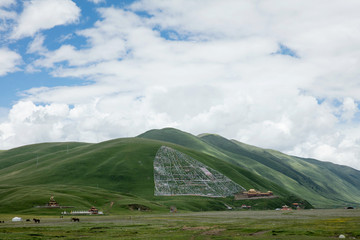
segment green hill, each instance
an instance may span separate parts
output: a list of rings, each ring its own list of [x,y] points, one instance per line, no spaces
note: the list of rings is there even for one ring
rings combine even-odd
[[[301,202],[306,207],[337,207],[357,204],[360,196],[360,172],[354,169],[320,161],[289,156],[276,151],[263,149],[248,145],[213,134],[204,134],[197,136],[171,128],[152,130],[133,138],[117,139],[96,144],[71,142],[34,144],[0,152],[0,209],[3,213],[52,214],[60,214],[61,209],[34,208],[34,206],[44,206],[52,194],[62,206],[74,206],[73,210],[87,210],[93,205],[108,214],[116,214],[141,209],[137,213],[144,211],[169,211],[170,206],[175,206],[181,211],[225,210],[230,207],[238,208],[243,204],[252,205],[254,209],[271,209],[295,202]],[[209,181],[216,175],[235,186],[239,185],[247,189],[254,188],[261,191],[271,190],[279,198],[235,201],[233,197],[171,196],[154,196],[154,159],[162,145],[171,148],[174,160],[165,164],[180,164],[178,169],[173,171],[169,168],[158,169],[160,179],[167,175],[164,170],[172,172],[172,177],[192,168],[201,168],[195,174],[209,174],[208,178],[198,177],[191,182],[195,185],[202,181]],[[183,161],[187,162],[187,166],[180,166]],[[186,195],[188,190],[182,190],[181,194]],[[187,156],[181,160],[177,156]],[[186,177],[191,176],[191,171]]]
[[[303,201],[307,207],[311,207],[307,202],[295,196],[283,188],[239,166],[233,165],[211,155],[204,153],[208,149],[217,153],[213,147],[207,144],[200,139],[194,139],[204,148],[199,151],[168,142],[141,138],[123,138],[95,144],[81,143],[47,143],[31,145],[0,152],[0,208],[1,212],[48,213],[60,212],[60,209],[39,209],[33,207],[46,204],[50,195],[54,195],[57,201],[64,206],[74,206],[74,209],[86,210],[93,205],[109,213],[117,213],[136,208],[154,211],[168,211],[170,206],[175,205],[179,210],[190,211],[213,210],[225,210],[228,206],[238,207],[247,201],[234,201],[233,197],[223,198],[213,198],[193,196],[154,196],[154,171],[153,164],[155,155],[161,146],[168,146],[194,159],[219,172],[238,184],[246,188],[254,188],[265,191],[272,190],[280,198],[254,200],[250,203],[260,209],[267,208],[273,208],[296,201]],[[180,142],[181,137],[177,136]]]
[[[139,136],[143,138],[154,139],[176,143],[182,145],[181,136],[186,136],[186,146],[195,150],[200,149],[201,152],[206,153],[234,165],[238,166],[281,186],[291,192],[301,196],[306,199],[315,206],[320,208],[346,206],[359,204],[360,190],[360,172],[352,168],[325,162],[318,161],[313,159],[307,159],[291,156],[272,150],[263,149],[245,144],[234,140],[228,140],[218,135],[210,134],[203,134],[196,136],[173,129],[166,129],[149,131]]]

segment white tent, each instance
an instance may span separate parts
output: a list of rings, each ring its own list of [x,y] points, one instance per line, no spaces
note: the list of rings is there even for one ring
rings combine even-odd
[[[23,220],[19,217],[14,217],[13,219],[12,217],[12,222],[18,222]]]

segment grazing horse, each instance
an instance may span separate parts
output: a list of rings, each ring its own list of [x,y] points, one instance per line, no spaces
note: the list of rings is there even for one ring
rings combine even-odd
[[[37,219],[33,218],[34,223],[40,223],[40,219]]]
[[[71,218],[71,221],[78,222],[81,220],[78,218],[73,218],[75,217]]]
[[[0,221],[0,223],[4,223],[4,221]]]
[[[26,219],[26,222],[30,222],[31,220],[30,219]]]

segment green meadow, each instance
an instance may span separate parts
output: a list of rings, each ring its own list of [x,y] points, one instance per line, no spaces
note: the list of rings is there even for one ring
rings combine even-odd
[[[175,213],[156,213],[134,211],[130,214],[95,216],[78,216],[81,222],[70,222],[70,216],[61,217],[49,215],[40,217],[41,223],[27,222],[24,220],[39,216],[22,214],[16,215],[23,218],[23,222],[11,222],[12,214],[0,215],[0,219],[6,222],[0,224],[0,239],[320,239],[335,239],[342,235],[349,239],[360,239],[360,210],[332,209],[334,210],[317,210],[277,211],[273,210],[261,211],[246,210],[242,211],[181,212]]]

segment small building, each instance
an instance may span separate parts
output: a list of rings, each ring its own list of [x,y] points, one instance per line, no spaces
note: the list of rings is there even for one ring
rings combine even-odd
[[[282,210],[292,210],[292,208],[288,207],[290,206],[284,205],[283,205],[281,209]]]
[[[261,196],[272,196],[273,194],[273,192],[272,191],[268,191],[265,193],[261,193]]]
[[[298,210],[302,208],[301,207],[299,203],[294,203],[292,204],[294,208]]]
[[[97,209],[93,206],[89,211],[90,214],[98,214],[98,209]]]
[[[234,200],[240,200],[250,198],[258,199],[259,198],[274,198],[277,196],[274,196],[272,191],[263,192],[255,190],[256,189],[250,189],[247,191],[241,192],[234,194]]]
[[[243,192],[244,195],[247,195],[248,198],[255,197],[268,197],[273,195],[273,192],[271,191],[263,192],[257,191],[254,189],[250,189],[246,192]]]
[[[50,207],[58,207],[59,205],[55,200],[53,195],[51,195],[50,199],[47,205]]]
[[[250,206],[243,204],[241,207],[241,209],[251,209],[251,206]]]

